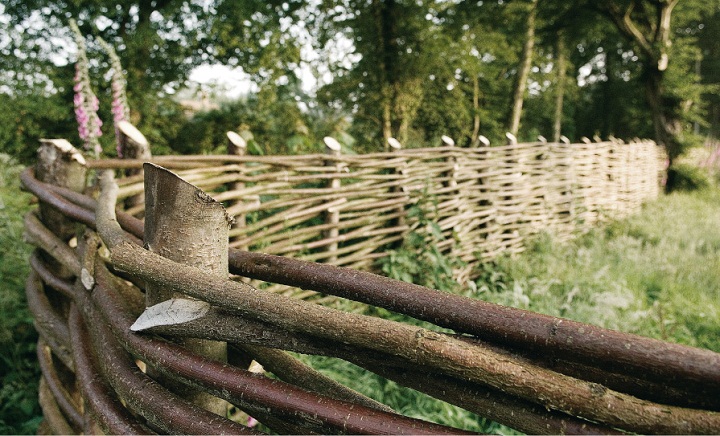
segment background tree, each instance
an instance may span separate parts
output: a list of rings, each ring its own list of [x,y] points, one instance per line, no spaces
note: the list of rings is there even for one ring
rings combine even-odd
[[[523,104],[528,78],[532,65],[533,55],[533,50],[535,43],[535,33],[538,4],[538,0],[531,0],[528,6],[528,10],[526,14],[524,41],[522,50],[513,88],[513,92],[512,105],[508,121],[508,131],[516,137],[518,134]]]
[[[695,78],[693,65],[678,59],[688,54],[684,51],[693,50],[675,31],[681,26],[697,18],[698,2],[672,0],[616,0],[596,4],[612,20],[619,32],[631,42],[637,57],[641,62],[641,79],[653,123],[655,138],[667,148],[671,161],[681,154],[684,147],[682,135],[684,116],[688,109],[693,103],[691,96],[675,83],[675,87],[668,86],[668,76],[674,74]],[[684,9],[683,23],[673,25],[673,15],[679,3]]]
[[[167,129],[181,121],[181,112],[176,103],[169,99],[167,91],[183,85],[193,67],[209,58],[198,44],[205,32],[211,10],[202,2],[180,2],[168,0],[111,2],[102,0],[86,2],[54,2],[42,0],[19,1],[9,0],[3,3],[9,38],[0,43],[2,53],[6,59],[15,57],[18,62],[5,64],[11,72],[24,70],[23,74],[7,74],[2,76],[2,84],[8,89],[29,88],[21,99],[24,105],[36,104],[49,109],[48,114],[66,112],[60,107],[51,110],[47,103],[72,102],[72,75],[60,74],[68,63],[74,62],[74,48],[67,43],[72,40],[68,24],[70,18],[76,19],[82,33],[88,37],[88,51],[92,59],[91,74],[95,78],[94,89],[102,89],[100,114],[102,119],[110,120],[110,88],[102,79],[109,66],[106,55],[94,40],[94,36],[100,36],[116,48],[125,69],[129,102],[132,109],[131,121],[140,127],[152,144],[162,148],[168,145]],[[77,134],[68,134],[67,129],[55,129],[52,123],[42,123],[43,136],[64,136],[79,144]],[[73,125],[71,107],[66,104],[68,112],[63,118],[69,128]],[[20,104],[20,94],[15,93],[9,97],[13,104]],[[112,136],[105,136],[103,143],[108,151],[114,149],[109,144]],[[30,57],[22,66],[22,57],[16,53],[26,53]]]
[[[99,36],[115,47],[125,70],[132,121],[148,136],[156,152],[193,151],[180,137],[194,133],[175,100],[172,93],[186,85],[190,71],[199,64],[219,63],[240,68],[253,80],[257,93],[198,119],[212,126],[207,135],[215,137],[222,123],[208,122],[215,115],[233,125],[247,124],[251,131],[274,132],[258,143],[258,151],[269,153],[311,149],[321,131],[338,131],[359,150],[381,150],[389,136],[399,137],[406,147],[437,144],[439,136],[447,133],[461,145],[476,144],[481,134],[499,143],[509,123],[508,111],[522,98],[522,126],[518,133],[521,140],[534,140],[538,134],[554,138],[561,132],[575,139],[581,136],[652,136],[665,143],[674,158],[706,123],[705,106],[713,108],[714,63],[718,58],[713,24],[718,12],[718,0],[614,0],[607,2],[544,0],[461,2],[393,0],[328,0],[323,2],[238,0],[188,0],[59,2],[7,0],[0,8],[0,25],[7,35],[0,39],[0,56],[5,63],[0,78],[0,100],[16,111],[0,114],[8,122],[0,127],[4,150],[23,149],[41,136],[64,136],[77,143],[70,106],[73,52],[66,21],[74,16],[87,37],[93,86],[101,100],[100,117],[110,120],[110,88],[107,82],[108,57],[95,41]],[[533,58],[522,56],[531,11],[536,10]],[[210,145],[198,140],[195,150],[210,151]],[[113,135],[102,136],[107,153]],[[527,85],[527,91],[517,94],[517,84]],[[316,85],[309,90],[308,74]],[[559,47],[561,31],[566,48]]]

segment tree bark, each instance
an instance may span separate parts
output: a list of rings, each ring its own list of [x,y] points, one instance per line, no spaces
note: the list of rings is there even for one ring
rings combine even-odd
[[[677,113],[677,108],[672,107],[664,97],[663,80],[664,72],[660,70],[653,65],[646,65],[643,76],[644,78],[643,82],[645,90],[645,96],[651,111],[656,142],[665,146],[667,152],[671,162],[681,154],[683,148],[678,138],[682,133],[682,125],[681,121],[675,113]]]
[[[385,151],[389,151],[388,139],[393,136],[392,131],[392,112],[393,92],[391,84],[391,79],[393,75],[394,54],[391,49],[393,36],[392,15],[387,11],[392,7],[394,2],[385,2],[381,0],[373,0],[372,7],[374,15],[378,41],[378,51],[380,54],[380,63],[378,66],[379,76],[380,94],[382,113],[382,123],[381,127],[384,147]]]
[[[148,250],[174,261],[199,268],[219,278],[228,279],[228,232],[231,219],[227,215],[222,205],[197,188],[184,181],[171,172],[152,164],[144,164],[146,197],[145,244]],[[227,360],[227,345],[223,342],[189,339],[184,341],[185,346],[201,355],[223,362]],[[185,387],[175,386],[173,390],[179,392],[196,404],[222,416],[226,415],[226,402],[200,391],[190,391]],[[154,286],[148,283],[146,295],[148,307],[176,297],[186,297],[161,286]]]

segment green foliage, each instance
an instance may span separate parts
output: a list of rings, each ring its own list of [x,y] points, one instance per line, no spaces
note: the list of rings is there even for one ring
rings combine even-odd
[[[22,240],[23,225],[22,218],[25,212],[29,210],[29,194],[19,194],[18,176],[21,168],[6,155],[0,154],[0,248],[0,284],[0,304],[3,314],[0,326],[0,434],[34,434],[41,420],[37,397],[39,370],[35,353],[35,345],[37,337],[24,295],[24,283],[29,271],[27,261],[30,249]]]
[[[408,210],[407,219],[415,224],[416,229],[407,235],[398,249],[389,251],[387,256],[379,259],[379,265],[384,275],[394,279],[448,291],[456,291],[459,285],[454,279],[453,271],[466,265],[461,260],[444,255],[437,245],[447,238],[433,219],[437,205],[431,198],[426,197]]]
[[[0,151],[11,156],[24,163],[29,163],[34,159],[40,138],[57,136],[60,132],[64,132],[65,137],[77,135],[76,130],[69,129],[65,126],[75,126],[72,111],[72,105],[62,101],[56,96],[42,96],[38,98],[31,96],[12,96],[0,94],[0,105],[3,109],[0,113]]]
[[[330,133],[345,144],[351,145],[353,139],[346,135],[338,125],[342,121],[337,119],[334,129],[331,121],[316,118],[317,112],[301,112],[294,100],[278,99],[271,102],[261,101],[255,94],[222,105],[219,109],[199,113],[185,122],[178,130],[175,139],[171,141],[173,149],[178,152],[188,154],[202,154],[207,153],[224,154],[227,140],[225,136],[227,131],[245,132],[249,153],[254,154],[303,154],[323,152],[322,137]]]
[[[691,191],[707,189],[712,185],[711,175],[705,170],[696,166],[684,163],[677,163],[672,165],[668,170],[668,185],[675,191]]]
[[[0,115],[0,148],[25,162],[31,159],[39,137],[63,137],[79,145],[72,118],[72,53],[61,46],[69,39],[68,20],[74,16],[87,40],[93,86],[101,100],[100,115],[109,128],[111,95],[104,78],[110,63],[96,41],[101,37],[115,47],[125,70],[132,122],[147,136],[156,155],[179,149],[174,140],[191,132],[203,144],[179,148],[209,152],[218,145],[198,136],[209,125],[222,124],[227,114],[216,114],[194,131],[168,96],[186,85],[190,70],[201,64],[219,63],[244,69],[259,90],[249,129],[258,136],[258,153],[314,151],[322,129],[316,129],[303,118],[318,110],[325,117],[346,119],[343,130],[353,138],[355,151],[378,151],[383,130],[388,130],[408,148],[438,143],[440,135],[450,135],[463,147],[479,132],[496,143],[504,141],[505,119],[518,66],[528,1],[501,2],[379,1],[336,0],[317,3],[296,1],[223,0],[179,2],[164,0],[155,2],[119,1],[62,2],[9,0],[3,3],[0,32],[9,36],[0,42],[0,60],[5,67],[0,74],[1,103],[12,110]],[[557,63],[554,47],[560,29],[567,37],[568,65],[562,132],[572,138],[583,136],[655,137],[657,133],[647,98],[651,76],[659,80],[657,93],[674,149],[681,150],[693,126],[716,133],[719,123],[717,107],[717,27],[718,1],[683,0],[672,11],[671,45],[658,40],[655,8],[666,3],[631,0],[565,2],[549,0],[539,3],[535,53],[521,125],[520,140],[534,140],[538,134],[551,137]],[[651,46],[648,51],[610,18],[613,5],[621,12],[630,4],[636,5],[629,16]],[[319,85],[308,96],[302,91],[300,70],[313,73]],[[652,76],[658,55],[666,50],[670,65],[662,74]],[[101,141],[107,155],[113,155],[112,137],[107,129]],[[265,131],[283,131],[283,138],[262,139]],[[298,119],[312,132],[299,135]]]

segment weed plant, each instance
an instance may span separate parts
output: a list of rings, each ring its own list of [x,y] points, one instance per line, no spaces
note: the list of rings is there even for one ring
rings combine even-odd
[[[30,195],[21,192],[19,188],[19,173],[21,168],[6,155],[0,155],[0,305],[2,312],[0,319],[0,434],[28,434],[35,433],[41,420],[41,413],[37,401],[39,370],[35,350],[37,337],[24,295],[24,282],[29,270],[27,261],[31,248],[23,242],[23,215],[29,208]]]

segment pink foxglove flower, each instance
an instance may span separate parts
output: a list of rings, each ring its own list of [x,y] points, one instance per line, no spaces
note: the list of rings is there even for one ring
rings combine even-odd
[[[129,120],[130,115],[126,92],[126,80],[124,76],[122,66],[119,58],[113,47],[101,38],[98,39],[100,44],[108,54],[111,62],[111,66],[113,70],[111,82],[113,99],[112,106],[113,122],[114,120],[118,156],[122,157],[123,153],[122,146],[120,139],[120,133],[117,126],[120,122]]]
[[[83,142],[84,149],[92,154],[93,156],[98,157],[102,150],[98,139],[102,134],[102,122],[96,113],[99,108],[99,101],[91,87],[89,73],[89,64],[85,40],[78,27],[75,21],[71,19],[70,26],[74,34],[78,50],[78,56],[76,66],[75,83],[73,89],[75,93],[74,99],[75,113],[78,124],[78,132],[80,137]]]

